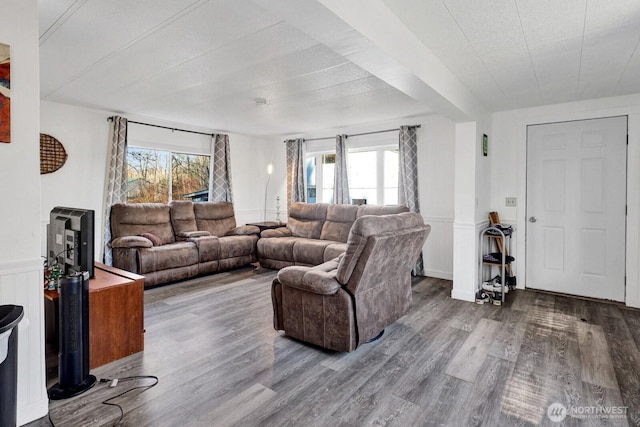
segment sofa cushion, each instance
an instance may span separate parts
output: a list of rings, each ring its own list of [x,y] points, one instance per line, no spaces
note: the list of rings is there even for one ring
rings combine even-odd
[[[346,243],[332,243],[325,248],[323,259],[324,263],[334,259],[345,253],[346,247]]]
[[[255,254],[256,243],[258,240],[258,235],[240,235],[236,236],[219,237],[220,247],[220,254],[219,259],[233,258],[238,257]]]
[[[272,229],[266,229],[262,231],[261,230],[260,236],[261,238],[282,237],[292,237],[292,235],[291,230],[285,227],[278,227],[280,228]]]
[[[309,239],[298,239],[293,246],[293,259],[296,265],[315,265],[322,264],[324,261],[325,248],[336,242],[323,240]]]
[[[259,256],[264,259],[288,261],[293,262],[293,247],[296,241],[301,240],[299,237],[279,237],[275,238],[260,238],[257,243]]]
[[[385,206],[377,205],[358,205],[358,211],[357,216],[358,218],[365,215],[386,215],[407,212],[410,210],[406,206],[396,205],[383,205]]]
[[[186,200],[174,200],[169,203],[171,221],[176,237],[183,240],[189,237],[186,233],[197,231],[197,227],[194,213],[193,202]]]
[[[193,204],[196,223],[198,230],[203,231],[207,231],[213,236],[221,237],[231,230],[236,227],[236,222],[232,203],[224,202],[201,202]]]
[[[142,248],[138,250],[138,257],[139,269],[138,273],[143,275],[147,273],[179,267],[194,265],[198,263],[198,251],[194,242],[179,242],[160,246],[155,246],[151,248]]]
[[[110,244],[112,248],[131,248],[148,247],[152,247],[153,243],[148,239],[141,236],[124,236],[122,237],[118,237],[112,240]]]
[[[152,233],[142,233],[140,236],[145,238],[151,241],[152,245],[155,246],[161,246],[164,244],[163,240],[159,237]]]
[[[256,226],[252,225],[242,225],[232,229],[225,234],[228,236],[243,236],[253,235],[257,236],[260,235],[260,228]]]
[[[207,236],[203,237],[195,238],[188,240],[195,244],[198,249],[198,262],[202,263],[219,260],[220,254],[220,241],[218,237],[212,236]]]
[[[327,204],[319,204],[295,202],[290,205],[287,227],[295,237],[302,237],[306,238],[319,239],[326,216],[327,208]]]
[[[328,240],[346,243],[350,229],[357,216],[358,210],[358,206],[353,205],[333,204],[327,207],[326,219],[321,232],[320,239],[324,240]]]
[[[111,220],[112,238],[127,236],[138,236],[144,233],[152,233],[159,237],[166,244],[175,242],[175,239],[170,217],[170,209],[168,205],[157,203],[138,203],[134,204],[122,203],[117,203],[111,206]]]
[[[386,233],[397,233],[401,230],[424,226],[423,220],[420,214],[416,213],[402,213],[397,215],[365,216],[357,219],[354,224],[350,232],[345,253],[338,267],[337,278],[339,282],[346,284],[351,276],[357,263],[359,258],[365,249],[369,236],[380,237]]]

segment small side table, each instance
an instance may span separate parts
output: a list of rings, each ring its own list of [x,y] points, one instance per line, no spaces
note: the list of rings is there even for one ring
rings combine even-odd
[[[268,222],[263,222],[247,223],[246,225],[252,226],[256,226],[260,229],[260,233],[261,232],[268,229],[274,229],[282,227],[286,227],[286,223],[277,223],[272,221],[266,221]]]

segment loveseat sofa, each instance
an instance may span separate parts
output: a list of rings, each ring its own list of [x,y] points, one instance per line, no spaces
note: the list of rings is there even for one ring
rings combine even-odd
[[[356,219],[366,215],[383,215],[407,212],[408,208],[400,206],[355,205],[295,202],[290,205],[286,227],[282,227],[263,231],[257,244],[258,258],[262,267],[274,269],[280,269],[291,265],[312,266],[318,265],[333,259],[344,253],[349,232]]]
[[[259,232],[258,226],[243,226],[237,227],[232,203],[210,202],[193,203],[189,201],[173,201],[168,204],[154,203],[142,203],[138,204],[118,203],[112,206],[110,215],[112,236],[111,244],[114,266],[135,273],[145,276],[145,286],[151,286],[242,266],[257,261],[256,248]]]

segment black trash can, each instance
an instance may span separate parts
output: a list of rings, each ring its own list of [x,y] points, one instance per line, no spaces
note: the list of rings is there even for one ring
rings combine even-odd
[[[12,427],[17,425],[17,377],[18,329],[16,327],[23,317],[23,307],[14,305],[0,305],[0,391],[0,426],[7,426]]]

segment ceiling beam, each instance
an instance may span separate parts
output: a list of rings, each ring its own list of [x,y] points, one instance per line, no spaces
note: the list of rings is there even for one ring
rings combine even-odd
[[[458,78],[453,75],[431,51],[419,40],[385,4],[382,0],[318,0],[319,2],[372,43],[379,51],[395,63],[394,70],[387,70],[355,53],[347,57],[377,76],[421,102],[427,102],[436,110],[457,121],[475,119],[486,113],[487,109]]]

